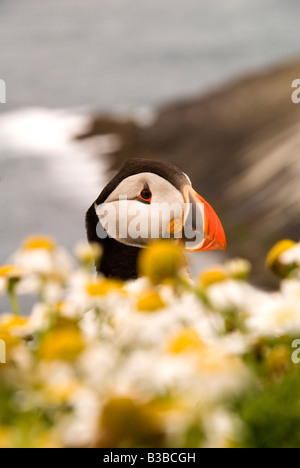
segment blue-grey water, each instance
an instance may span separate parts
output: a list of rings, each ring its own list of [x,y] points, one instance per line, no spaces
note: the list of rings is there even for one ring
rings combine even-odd
[[[0,0],[0,77],[6,79],[8,87],[8,107],[30,106],[65,107],[90,106],[97,108],[127,107],[159,104],[163,101],[180,96],[201,92],[235,76],[256,68],[260,68],[300,53],[300,0],[84,0]]]
[[[0,261],[4,262],[26,234],[37,232],[46,232],[54,236],[68,248],[84,236],[83,218],[85,209],[97,196],[103,183],[103,178],[95,183],[98,169],[89,162],[89,148],[69,147],[66,141],[72,133],[68,130],[64,136],[56,122],[57,109],[91,109],[128,110],[140,107],[155,107],[166,101],[205,92],[239,76],[300,54],[300,0],[47,0],[0,0],[0,78],[7,82],[7,104],[0,104]],[[83,160],[79,158],[81,150],[89,167],[83,172]]]

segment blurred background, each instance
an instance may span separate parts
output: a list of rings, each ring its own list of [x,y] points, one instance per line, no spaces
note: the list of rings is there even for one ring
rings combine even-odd
[[[85,237],[84,212],[98,195],[113,171],[125,159],[134,156],[172,161],[190,175],[195,189],[214,206],[224,224],[229,246],[227,255],[249,258],[254,264],[253,282],[269,288],[275,284],[264,268],[265,255],[274,242],[284,237],[300,238],[300,107],[291,102],[292,81],[300,77],[300,4],[297,0],[149,0],[0,0],[0,76],[7,84],[7,104],[0,104],[0,262],[4,263],[26,235],[40,232],[52,235],[68,249]],[[204,254],[193,256],[194,269],[222,260],[222,253]]]

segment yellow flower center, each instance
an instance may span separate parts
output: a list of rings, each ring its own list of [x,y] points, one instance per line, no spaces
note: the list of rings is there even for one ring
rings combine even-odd
[[[53,332],[49,333],[42,338],[38,351],[39,357],[45,360],[72,360],[76,358],[83,350],[85,345],[84,344],[80,330],[70,327],[54,330]]]
[[[24,240],[22,248],[23,247],[24,250],[32,250],[43,249],[48,251],[51,252],[56,249],[56,242],[51,237],[43,236],[32,236]]]
[[[4,341],[6,349],[6,358],[8,362],[10,356],[10,352],[15,346],[19,345],[24,330],[26,334],[26,326],[29,320],[27,317],[19,317],[8,314],[0,318],[0,340]]]
[[[150,243],[148,247],[142,250],[138,260],[138,269],[141,276],[147,276],[154,285],[162,283],[167,280],[174,279],[186,265],[186,261],[181,248],[172,241],[168,240],[158,240]]]
[[[218,268],[211,268],[213,269],[208,269],[203,272],[200,276],[200,282],[201,286],[206,287],[208,287],[216,283],[219,283],[224,281],[228,279],[228,278],[225,271],[221,268],[217,269]]]
[[[291,240],[283,240],[275,244],[275,245],[270,251],[267,257],[266,263],[269,268],[271,268],[274,264],[284,252],[290,249],[296,245],[296,242],[295,242]]]
[[[154,291],[155,292],[149,292],[144,294],[139,298],[137,306],[138,310],[144,312],[154,312],[161,309],[165,307],[165,304],[161,297],[159,293]]]
[[[113,291],[119,291],[121,290],[123,286],[121,282],[113,280],[107,280],[97,281],[98,280],[90,282],[86,286],[86,290],[88,294],[89,295],[93,297],[102,296],[104,296]]]
[[[198,335],[196,331],[192,328],[187,328],[180,331],[171,338],[168,344],[168,350],[174,354],[178,354],[187,351],[192,351],[201,348],[203,344]]]
[[[12,265],[5,265],[1,267],[0,268],[0,277],[7,278],[7,279],[18,278],[22,275],[22,271],[19,267]]]
[[[20,316],[16,316],[8,314],[0,318],[0,328],[2,329],[9,330],[16,327],[22,327],[27,325],[29,321],[29,317]]]

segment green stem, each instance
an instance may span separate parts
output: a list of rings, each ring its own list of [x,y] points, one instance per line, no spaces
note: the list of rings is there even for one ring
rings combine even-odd
[[[10,281],[8,288],[8,293],[10,301],[11,306],[11,310],[12,312],[15,316],[19,316],[20,315],[20,311],[19,302],[17,297],[16,290],[15,285],[16,287],[16,282],[14,281]]]

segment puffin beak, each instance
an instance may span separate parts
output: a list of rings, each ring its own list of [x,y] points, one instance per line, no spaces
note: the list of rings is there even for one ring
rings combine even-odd
[[[222,225],[218,217],[213,209],[190,185],[185,186],[183,191],[186,209],[185,210],[183,232],[183,238],[185,242],[186,250],[193,251],[202,251],[221,250],[225,251],[227,247],[225,233]]]

